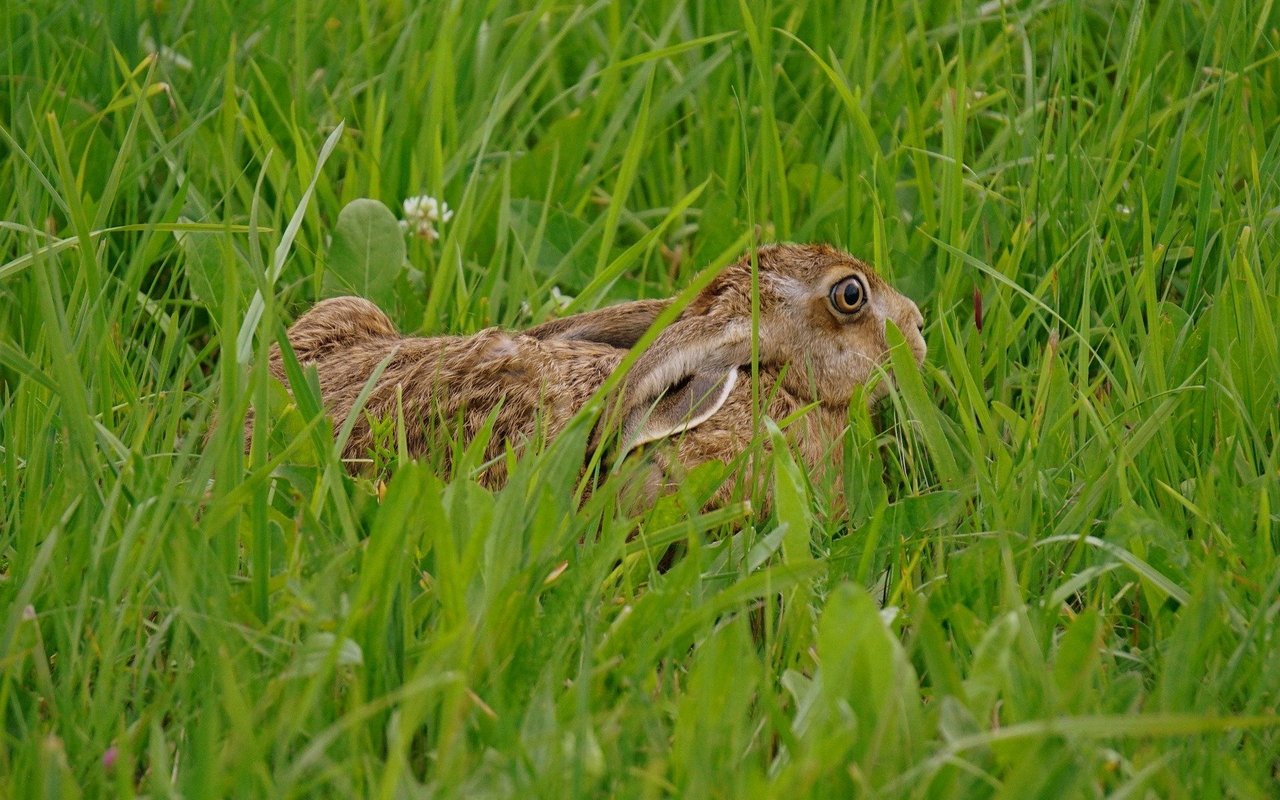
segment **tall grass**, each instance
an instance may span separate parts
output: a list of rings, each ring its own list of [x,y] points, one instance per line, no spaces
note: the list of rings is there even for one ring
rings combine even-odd
[[[719,3],[683,0],[634,3],[35,2],[0,9],[0,752],[0,796],[483,796],[1274,797],[1280,766],[1280,235],[1280,8],[1270,2]],[[628,465],[577,502],[585,427],[514,459],[509,486],[491,494],[472,481],[483,447],[458,455],[454,479],[390,453],[387,483],[346,476],[312,390],[289,403],[265,375],[265,349],[326,286],[328,240],[345,203],[366,196],[391,205],[425,192],[457,209],[438,241],[411,238],[389,311],[405,330],[444,333],[529,324],[555,313],[554,286],[578,310],[622,298],[666,295],[761,238],[830,241],[871,259],[926,311],[930,359],[919,375],[902,363],[900,388],[880,415],[851,409],[840,513],[784,453],[768,470],[780,498],[771,517],[699,509],[724,471],[707,467],[637,520],[620,511]],[[242,420],[252,406],[261,422],[252,456],[243,455]]]

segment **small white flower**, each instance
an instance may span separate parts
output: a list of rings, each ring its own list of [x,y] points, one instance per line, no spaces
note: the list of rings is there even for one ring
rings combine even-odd
[[[561,292],[558,286],[552,286],[551,292],[553,300],[558,311],[562,312],[568,309],[574,298],[573,296],[564,294]]]
[[[422,195],[405,199],[403,203],[404,220],[400,223],[403,230],[410,231],[418,237],[433,241],[439,238],[435,225],[449,222],[453,216],[453,212],[446,203],[430,196]]]

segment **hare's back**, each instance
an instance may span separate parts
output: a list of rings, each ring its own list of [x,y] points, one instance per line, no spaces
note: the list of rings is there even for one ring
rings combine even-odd
[[[546,341],[493,328],[465,337],[408,338],[385,344],[368,342],[353,350],[347,362],[318,364],[325,404],[337,423],[346,419],[366,381],[385,359],[386,363],[368,398],[346,449],[351,456],[366,451],[372,442],[368,419],[390,419],[403,412],[410,453],[419,456],[440,440],[461,434],[468,442],[497,410],[489,449],[499,454],[508,444],[516,446],[539,430],[550,437],[558,433],[615,368],[625,352],[599,343]]]

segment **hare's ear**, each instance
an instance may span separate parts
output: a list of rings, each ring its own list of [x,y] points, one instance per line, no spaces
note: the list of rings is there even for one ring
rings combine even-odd
[[[622,453],[638,445],[690,429],[706,421],[722,407],[737,382],[739,366],[750,360],[749,328],[739,323],[730,323],[705,317],[678,320],[663,332],[653,346],[640,357],[625,384],[621,407]]]
[[[671,303],[670,299],[627,302],[597,310],[550,321],[526,330],[525,334],[541,340],[551,339],[595,342],[625,349],[631,348],[648,329],[660,313]]]
[[[699,371],[660,396],[652,405],[635,407],[625,418],[623,429],[624,452],[647,442],[654,441],[695,427],[708,419],[719,410],[736,384],[738,377],[737,366],[718,373]]]

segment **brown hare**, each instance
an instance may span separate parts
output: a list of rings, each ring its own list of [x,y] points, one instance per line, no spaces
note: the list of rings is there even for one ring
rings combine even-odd
[[[402,408],[409,454],[422,455],[432,443],[431,430],[460,421],[468,442],[497,410],[486,455],[496,461],[480,478],[491,487],[505,482],[500,454],[536,436],[555,437],[601,386],[671,300],[638,300],[558,320],[519,333],[490,328],[469,336],[403,337],[377,307],[361,298],[343,297],[319,302],[288,330],[288,339],[300,363],[316,367],[324,406],[339,427],[347,418],[364,385],[381,362],[387,361],[345,445],[344,458],[365,458],[373,442],[369,418],[391,418]],[[868,264],[828,246],[781,244],[758,248],[760,397],[769,399],[766,413],[776,420],[810,407],[786,432],[798,454],[812,471],[826,465],[845,425],[850,398],[887,362],[886,320],[900,328],[916,359],[923,361],[922,315],[914,303],[884,282]],[[729,462],[742,453],[752,439],[751,346],[751,262],[749,254],[724,269],[636,360],[604,419],[616,420],[622,454],[642,443],[668,438],[671,444],[657,449],[654,481],[668,480],[679,471],[713,459]],[[285,380],[279,348],[273,348],[269,364],[274,378]],[[888,391],[883,381],[869,396],[873,402]]]

